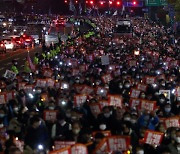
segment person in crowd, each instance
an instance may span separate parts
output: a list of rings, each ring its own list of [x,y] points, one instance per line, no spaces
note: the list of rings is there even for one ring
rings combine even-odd
[[[27,60],[28,71],[26,73],[18,67],[16,60],[13,60],[12,71],[16,73],[15,79],[10,76],[0,78],[0,150],[6,154],[11,153],[15,154],[22,153],[28,154],[39,153],[46,153],[46,150],[62,150],[57,143],[66,144],[71,142],[76,145],[80,144],[86,146],[89,154],[102,153],[112,152],[121,153],[144,154],[180,154],[180,145],[179,140],[180,136],[179,113],[180,102],[179,89],[179,58],[180,44],[179,37],[168,28],[159,23],[155,23],[149,19],[131,17],[133,25],[133,37],[129,37],[122,35],[116,37],[112,35],[113,29],[120,18],[119,16],[109,18],[105,17],[80,20],[89,25],[89,30],[83,32],[81,29],[73,31],[73,35],[66,41],[61,42],[59,37],[59,43],[51,43],[49,47],[43,41],[42,48],[42,53],[36,53],[32,63],[36,66],[34,71]],[[131,139],[129,144],[125,150],[117,149],[114,151],[110,151],[111,143],[116,148],[115,143],[124,144],[124,140],[115,140],[119,137]],[[147,132],[155,132],[163,136],[159,143],[153,144],[157,138],[150,140],[147,136]],[[114,142],[108,141],[112,137]]]

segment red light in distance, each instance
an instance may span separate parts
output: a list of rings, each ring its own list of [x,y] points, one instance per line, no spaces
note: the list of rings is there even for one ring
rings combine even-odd
[[[110,6],[112,3],[112,1],[109,1]]]
[[[91,1],[90,0],[90,4],[93,4],[95,2]]]
[[[136,5],[138,3],[135,1],[133,1],[133,5]]]
[[[120,5],[120,2],[118,0],[117,5]]]

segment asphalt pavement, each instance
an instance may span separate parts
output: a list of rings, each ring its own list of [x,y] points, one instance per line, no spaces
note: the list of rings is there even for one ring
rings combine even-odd
[[[20,49],[18,50],[13,53],[13,50],[11,53],[10,51],[5,55],[0,55],[0,77],[2,77],[4,75],[5,71],[9,69],[10,70],[12,66],[12,60],[16,60],[18,63],[18,68],[19,70],[23,70],[25,68],[23,68],[27,57],[28,51],[27,49]],[[41,47],[36,47],[33,49],[29,49],[29,53],[31,58],[33,58],[33,56],[34,56],[36,52],[40,52],[42,51]]]
[[[29,53],[32,60],[33,60],[34,54],[38,52],[38,53],[42,52],[42,50],[40,46],[36,46],[35,48],[27,49],[19,49],[15,51],[8,51],[8,53],[4,54],[0,54],[0,77],[2,77],[4,75],[5,71],[9,69],[10,70],[12,66],[12,60],[16,60],[18,63],[18,68],[19,70],[23,70],[25,68],[23,68],[27,57],[28,51],[29,49]],[[50,27],[49,31],[49,35],[45,36],[46,42],[47,46],[48,45],[53,42],[54,43],[56,43],[58,40],[57,35],[58,31],[61,35],[65,35],[70,34],[70,33],[72,29],[72,25],[69,24],[64,27],[63,26],[57,27]],[[84,25],[84,24],[80,26],[79,25],[80,31],[84,32],[88,30],[90,27],[88,25]]]

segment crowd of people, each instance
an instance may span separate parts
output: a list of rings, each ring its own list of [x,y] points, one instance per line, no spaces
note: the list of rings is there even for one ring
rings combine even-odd
[[[150,20],[141,18],[132,19],[133,27],[133,36],[131,37],[122,35],[116,38],[112,36],[113,19],[95,18],[88,22],[93,26],[88,32],[82,33],[78,31],[74,32],[73,37],[64,42],[59,41],[59,43],[49,47],[42,45],[42,54],[36,53],[33,63],[30,58],[27,58],[30,70],[22,73],[17,72],[16,78],[1,78],[0,109],[0,151],[9,154],[30,153],[45,153],[49,151],[56,153],[67,150],[71,153],[85,154],[86,153],[116,153],[149,154],[180,154],[180,124],[179,113],[180,101],[179,76],[180,42],[178,37],[169,29]],[[73,152],[73,147],[77,146],[82,148],[76,148],[77,152]],[[85,151],[81,150],[85,147]]]

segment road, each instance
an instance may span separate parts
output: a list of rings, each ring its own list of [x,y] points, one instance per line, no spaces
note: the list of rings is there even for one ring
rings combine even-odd
[[[18,63],[18,69],[21,70],[23,69],[27,55],[28,50],[26,49],[20,49],[16,51],[15,52],[11,51],[5,55],[0,55],[0,77],[2,77],[7,69],[9,69],[10,71],[12,64],[12,60],[16,60]],[[48,46],[51,42],[55,43],[59,40],[57,38],[57,34],[59,31],[61,35],[65,35],[70,34],[71,30],[72,30],[72,26],[69,24],[70,25],[66,25],[66,27],[60,26],[62,27],[51,27],[49,32],[51,33],[45,37],[46,41],[46,43]],[[40,52],[43,50],[39,47],[35,47],[34,49],[29,49],[30,56],[33,61],[33,56],[34,56],[36,52]],[[80,26],[79,25],[80,31],[82,31],[83,32],[88,30],[90,27],[86,25]]]

